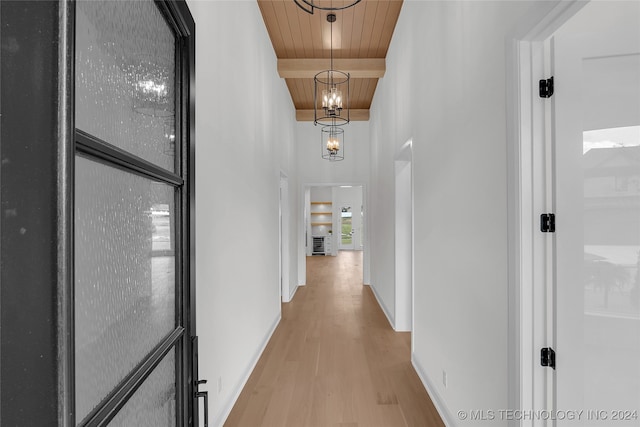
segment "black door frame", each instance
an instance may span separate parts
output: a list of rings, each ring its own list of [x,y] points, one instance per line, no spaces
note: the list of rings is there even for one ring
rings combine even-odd
[[[52,425],[72,427],[82,420],[75,420],[73,299],[74,165],[76,150],[86,152],[87,142],[74,128],[75,1],[4,1],[0,2],[1,33],[0,88],[0,189],[1,214],[0,219],[0,425]],[[194,401],[196,374],[193,361],[192,339],[195,334],[195,23],[184,0],[158,0],[157,4],[177,36],[177,74],[181,97],[177,102],[179,106],[180,163],[176,175],[182,188],[178,213],[181,238],[176,247],[176,256],[183,266],[179,274],[182,282],[177,300],[182,302],[176,314],[176,329],[120,385],[91,415],[85,425],[105,425],[142,383],[164,355],[175,345],[177,364],[184,369],[176,373],[177,425],[197,425],[197,405]],[[98,151],[107,146],[98,144]]]

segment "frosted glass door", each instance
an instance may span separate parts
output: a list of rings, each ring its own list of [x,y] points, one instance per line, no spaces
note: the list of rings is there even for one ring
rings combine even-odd
[[[76,123],[74,268],[75,274],[74,301],[75,425],[94,425],[168,427],[177,425],[180,412],[176,407],[178,401],[178,373],[184,372],[183,346],[187,345],[181,314],[185,309],[182,292],[180,245],[182,228],[180,215],[184,189],[183,180],[179,174],[180,150],[176,149],[177,119],[176,37],[173,28],[168,25],[160,3],[146,1],[80,1],[76,3],[75,112]]]
[[[556,343],[557,361],[555,411],[576,411],[573,419],[558,417],[555,426],[640,426],[640,19],[639,2],[591,2],[553,38],[553,64],[556,89],[552,98],[555,111],[555,195],[556,215]]]

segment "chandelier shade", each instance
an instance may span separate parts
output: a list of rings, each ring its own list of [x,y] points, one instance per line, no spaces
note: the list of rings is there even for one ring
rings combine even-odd
[[[310,14],[314,14],[315,9],[327,11],[334,11],[346,9],[354,6],[362,0],[341,1],[339,5],[334,6],[332,1],[330,6],[326,6],[322,5],[319,1],[315,0],[294,0],[295,4],[299,7],[306,12]]]
[[[322,158],[331,161],[339,161],[344,160],[345,147],[344,134],[344,129],[339,126],[332,125],[328,126],[323,126],[321,132],[321,142]]]
[[[350,119],[349,108],[349,92],[350,74],[336,70],[324,70],[314,76],[314,123],[322,125],[331,125],[340,126],[349,123]]]

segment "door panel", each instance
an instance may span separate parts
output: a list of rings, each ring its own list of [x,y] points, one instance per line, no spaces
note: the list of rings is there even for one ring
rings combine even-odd
[[[584,410],[579,424],[585,426],[640,425],[640,232],[640,10],[637,2],[595,2],[588,5],[553,38],[553,70],[556,88],[553,98],[554,117],[555,207],[557,218],[555,273],[555,312],[557,360],[555,402],[556,410]],[[575,425],[575,420],[557,420],[556,425]],[[618,25],[602,26],[601,22],[616,22]]]
[[[176,124],[184,123],[185,107],[185,80],[178,80],[177,64],[183,48],[176,36],[178,27],[168,25],[167,17],[176,11],[171,5],[150,0],[121,2],[79,1],[76,7],[75,99],[76,135],[75,186],[75,352],[75,400],[77,425],[172,426],[195,422],[188,381],[191,376],[190,338],[186,327],[193,328],[188,276],[187,204],[190,200],[186,188],[185,135]]]
[[[192,371],[192,337],[195,333],[195,222],[194,166],[195,162],[195,23],[184,0],[151,0],[124,2],[40,1],[0,2],[2,102],[2,264],[2,355],[0,424],[37,426],[114,425],[138,426],[197,425],[197,404],[193,401],[196,370]]]
[[[76,413],[81,420],[165,337],[175,329],[175,254],[169,250],[172,237],[167,225],[157,220],[176,221],[167,214],[174,211],[175,191],[172,187],[77,155],[76,161],[75,224],[75,277]]]
[[[175,63],[176,47],[175,36],[154,2],[140,1],[78,1],[76,10],[76,103],[83,107],[76,109],[76,127],[102,140],[171,171],[175,170],[175,97],[176,80]]]

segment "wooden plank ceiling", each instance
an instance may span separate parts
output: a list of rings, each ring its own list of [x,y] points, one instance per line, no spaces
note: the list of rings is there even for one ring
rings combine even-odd
[[[334,12],[338,18],[332,28],[326,17],[329,12],[316,9],[313,15],[306,13],[295,4],[293,0],[257,0],[269,35],[278,60],[278,71],[281,77],[285,79],[295,108],[297,121],[313,121],[314,74],[330,67],[331,40],[333,47],[334,69],[351,73],[350,93],[351,120],[368,120],[370,107],[379,78],[383,76],[385,71],[385,59],[402,4],[402,0],[364,0],[352,7]],[[339,6],[353,0],[316,0],[314,4]]]

